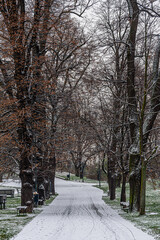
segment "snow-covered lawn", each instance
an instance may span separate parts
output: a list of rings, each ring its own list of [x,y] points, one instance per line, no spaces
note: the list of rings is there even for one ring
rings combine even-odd
[[[21,231],[25,224],[27,223],[41,211],[46,206],[39,207],[41,208],[36,208],[34,213],[32,214],[27,214],[27,216],[17,216],[17,212],[16,207],[20,205],[21,205],[21,203],[20,196],[17,195],[21,193],[20,192],[16,190],[19,190],[21,186],[20,180],[7,179],[0,183],[0,188],[15,188],[15,196],[14,198],[10,197],[7,197],[6,208],[7,209],[4,209],[0,210],[0,240],[8,240],[20,231]]]
[[[125,220],[117,214],[117,212],[112,209],[107,205],[106,205],[102,199],[102,190],[93,187],[89,184],[83,183],[78,183],[56,179],[56,190],[59,195],[49,206],[44,209],[44,211],[37,216],[28,224],[24,228],[13,240],[36,240],[34,239],[44,240],[106,240],[153,240],[154,238],[141,231],[141,230],[134,227],[133,224]]]
[[[10,188],[14,188],[15,190],[15,194],[19,195],[17,194],[19,194],[19,190],[21,189],[21,181],[19,180],[8,179],[4,179],[3,182],[0,182],[0,188],[4,188],[2,187],[7,188],[5,187]]]
[[[135,212],[131,213],[127,213],[122,210],[121,211],[120,202],[120,198],[121,188],[117,188],[116,191],[116,198],[114,201],[110,201],[106,194],[104,194],[105,196],[103,197],[104,201],[108,204],[114,209],[119,212],[120,215],[124,218],[131,221],[137,226],[147,232],[154,235],[157,240],[160,240],[160,195],[159,184],[157,184],[157,188],[153,190],[153,186],[148,182],[147,181],[146,201],[146,214],[142,216],[139,216],[139,213]],[[127,200],[129,200],[129,186],[127,183],[126,190]],[[102,189],[106,192],[108,188],[107,184],[102,184]]]
[[[3,182],[0,183],[0,188],[1,186],[4,187],[8,187],[17,188],[21,188],[21,181],[19,180],[8,179],[4,179]]]
[[[17,213],[16,208],[19,204],[20,206],[20,197],[16,196],[18,195],[18,191],[16,190],[20,189],[21,185],[19,180],[6,179],[1,183],[0,184],[0,188],[14,188],[15,190],[15,196],[14,198],[10,197],[7,197],[6,205],[6,209],[4,209],[0,210],[0,240],[7,240],[11,238],[11,237],[19,232],[29,220],[31,220],[34,215],[30,215],[26,217],[17,217]]]

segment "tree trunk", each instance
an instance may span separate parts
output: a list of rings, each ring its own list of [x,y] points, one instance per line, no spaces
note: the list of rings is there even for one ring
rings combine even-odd
[[[80,172],[80,179],[83,179],[83,168]]]
[[[139,152],[139,148],[137,148],[138,144],[134,144],[137,146],[133,146],[133,144],[137,139],[137,132],[139,129],[138,122],[139,122],[137,110],[137,100],[135,88],[135,57],[136,37],[138,25],[139,11],[138,5],[136,0],[127,0],[130,19],[130,29],[128,38],[127,55],[127,84],[128,100],[130,127],[131,145],[132,143],[133,148],[130,152],[130,164],[129,162],[130,177],[129,181],[130,185],[130,200],[129,198],[130,206],[130,211],[132,211],[135,207],[137,208],[138,201],[137,201],[139,189],[137,189],[139,184],[138,183],[137,174],[139,175],[136,170],[140,159],[138,154]],[[131,152],[134,151],[135,153]]]
[[[75,175],[76,177],[80,177],[80,171],[79,167],[75,166]]]
[[[122,202],[126,202],[126,173],[123,173],[122,176],[122,186],[121,193],[121,197],[120,201]]]
[[[114,200],[116,195],[115,196],[116,189],[116,185],[115,170],[115,159],[114,159],[111,157],[109,157],[108,160],[108,182],[109,188],[110,200]]]
[[[110,186],[110,200],[114,200],[116,197],[115,193],[116,191],[116,181],[114,176],[111,177]]]
[[[80,172],[80,179],[83,179],[84,177],[84,173],[85,163],[81,163]]]
[[[118,174],[117,178],[116,176],[116,187],[120,187],[121,183],[121,178],[122,178],[121,174]]]
[[[39,171],[38,173],[37,180],[37,190],[38,188],[39,199],[41,199],[45,200],[46,199],[45,194],[44,179],[44,177],[42,177],[43,171]]]
[[[33,177],[33,173],[30,167],[30,161],[28,159],[27,152],[24,152],[22,156],[21,155],[20,170],[20,176],[22,184],[21,193],[21,205],[24,206],[28,206],[27,208],[27,212],[31,213],[33,210]]]
[[[109,171],[108,174],[108,178],[109,192],[110,200],[114,200],[115,198],[116,184],[116,182],[115,177],[111,171]]]
[[[51,181],[50,190],[52,195],[55,195],[56,191],[55,193],[55,169],[53,169],[52,173],[50,175],[50,183]]]
[[[53,196],[54,194],[55,196],[55,179],[56,165],[56,160],[55,151],[53,151],[52,156],[52,158],[50,160],[49,172],[50,186],[50,190]]]
[[[141,156],[142,161],[141,176],[141,185],[140,200],[140,215],[144,215],[145,213],[145,206],[146,190],[146,164],[144,160],[144,157]]]
[[[49,178],[47,177],[43,180],[45,181],[44,184],[46,196],[46,199],[49,199],[50,197],[50,191]]]
[[[138,212],[139,211],[140,205],[140,188],[141,176],[139,163],[140,159],[140,156],[138,155],[131,154],[130,157],[130,174],[129,178],[130,190],[130,195],[129,199],[130,207],[130,211],[133,211],[135,208]]]
[[[20,178],[22,183],[21,196],[21,205],[24,206],[28,206],[27,208],[27,212],[32,212],[33,208],[33,174],[31,162],[31,156],[30,149],[32,145],[32,135],[29,135],[29,133],[27,129],[27,124],[28,120],[26,116],[26,111],[25,106],[26,104],[24,99],[20,97],[22,94],[22,88],[21,91],[19,86],[19,90],[17,93],[19,101],[18,112],[17,110],[18,120],[18,125],[17,132],[19,144],[20,159],[20,163],[19,167],[20,171]],[[22,111],[23,112],[22,116],[18,113],[21,113],[22,115]]]

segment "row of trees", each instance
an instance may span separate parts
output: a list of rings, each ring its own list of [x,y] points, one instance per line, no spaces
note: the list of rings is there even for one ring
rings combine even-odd
[[[112,112],[111,137],[109,148],[107,153],[108,157],[108,180],[110,188],[111,199],[115,199],[115,188],[116,184],[115,169],[119,166],[122,172],[123,178],[123,182],[125,185],[126,174],[129,173],[130,193],[130,208],[131,212],[135,207],[141,214],[145,214],[145,191],[147,162],[151,160],[156,151],[157,146],[149,142],[149,138],[155,125],[155,121],[159,112],[160,103],[159,102],[159,84],[160,78],[159,74],[160,44],[160,40],[157,36],[157,27],[159,23],[158,6],[156,1],[152,2],[146,1],[142,3],[139,1],[131,0],[129,1],[117,1],[113,3],[106,1],[102,4],[100,15],[101,17],[98,23],[100,27],[98,34],[99,43],[104,54],[103,61],[104,69],[104,73],[102,77],[107,84],[111,92],[112,104],[110,108]]]
[[[112,2],[108,0],[99,1],[96,13],[96,30],[84,31],[79,23],[72,17],[75,15],[80,17],[94,2],[90,0],[86,1],[61,1],[49,0],[13,1],[0,1],[0,19],[1,23],[0,36],[1,55],[0,59],[1,79],[0,85],[1,95],[1,133],[1,172],[11,171],[18,166],[22,183],[22,205],[28,205],[28,211],[32,211],[32,197],[33,187],[37,190],[39,186],[45,182],[46,190],[55,193],[54,183],[56,163],[68,159],[74,163],[76,175],[83,177],[84,168],[89,160],[101,161],[102,168],[107,175],[111,200],[115,199],[117,181],[122,177],[122,184],[121,201],[126,201],[125,186],[128,178],[130,185],[130,210],[137,209],[141,214],[145,214],[145,190],[147,163],[155,169],[156,163],[151,164],[153,158],[157,153],[158,139],[157,134],[154,130],[158,125],[158,114],[160,109],[159,94],[160,78],[159,74],[160,42],[157,31],[159,22],[158,6],[157,1],[124,0]]]
[[[159,66],[160,52],[159,48],[160,44],[159,35],[156,30],[159,25],[159,18],[157,1],[141,3],[137,1],[119,1],[112,3],[109,1],[104,1],[100,7],[98,14],[97,30],[97,34],[94,38],[100,53],[99,58],[95,58],[91,74],[88,79],[92,85],[88,92],[91,96],[81,113],[81,117],[93,131],[95,136],[94,143],[97,144],[96,149],[105,158],[101,161],[107,160],[107,173],[111,200],[115,198],[116,180],[120,172],[123,178],[121,201],[126,201],[125,190],[126,177],[129,176],[130,190],[130,210],[137,209],[141,214],[145,214],[145,203],[146,173],[148,163],[156,156],[158,146],[157,142],[153,142],[154,130],[157,125],[156,121],[159,111],[160,104],[159,101]],[[97,107],[100,109],[95,113]]]
[[[1,23],[1,57],[0,66],[2,75],[1,78],[1,90],[2,94],[1,103],[1,136],[3,140],[1,148],[3,152],[6,152],[6,156],[14,159],[18,166],[22,183],[22,188],[21,203],[28,206],[28,211],[32,213],[33,179],[33,175],[36,171],[36,176],[38,181],[50,180],[52,184],[52,191],[54,194],[54,182],[56,161],[55,157],[56,145],[56,137],[57,123],[62,113],[68,107],[70,97],[87,69],[90,59],[90,50],[82,30],[78,26],[70,17],[71,12],[80,16],[91,3],[91,1],[56,1],[52,0],[20,1],[12,0],[14,1],[0,1]],[[10,145],[11,150],[7,147]]]

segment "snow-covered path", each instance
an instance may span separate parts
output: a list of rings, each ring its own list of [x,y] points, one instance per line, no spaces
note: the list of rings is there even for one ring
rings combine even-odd
[[[136,228],[129,222],[120,217],[117,213],[104,203],[102,199],[102,191],[88,184],[82,183],[77,183],[56,179],[56,190],[59,194],[57,198],[54,200],[50,206],[46,207],[44,211],[36,217],[28,224],[24,228],[14,239],[17,240],[105,240],[153,240],[154,238],[148,235],[140,230]]]

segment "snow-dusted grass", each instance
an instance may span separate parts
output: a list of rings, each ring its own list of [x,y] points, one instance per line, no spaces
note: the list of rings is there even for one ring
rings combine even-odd
[[[9,197],[7,198],[6,209],[4,209],[0,210],[0,239],[3,240],[7,240],[11,238],[14,235],[19,232],[26,223],[33,218],[33,213],[32,215],[28,215],[25,217],[18,217],[17,214],[16,208],[19,204],[20,206],[20,197],[10,198]]]
[[[25,224],[32,220],[37,214],[41,212],[46,205],[48,205],[52,202],[55,197],[53,196],[48,200],[47,201],[46,199],[45,206],[39,206],[39,207],[34,209],[34,213],[23,216],[24,215],[17,216],[17,212],[16,207],[20,205],[20,197],[10,198],[8,196],[7,200],[6,209],[0,210],[0,240],[8,240],[19,232],[21,231]]]
[[[81,177],[77,177],[73,174],[70,174],[70,179],[68,179],[67,175],[70,173],[64,172],[60,173],[62,172],[57,172],[56,175],[57,178],[60,178],[66,180],[75,181],[89,183],[94,183],[98,184],[98,181],[93,179],[88,179],[90,178],[85,177],[82,179],[79,178]]]
[[[89,179],[85,177],[82,179],[79,178],[81,177],[76,177],[75,175],[71,175],[70,178],[71,181],[75,181],[89,183],[97,183],[98,185],[98,181],[97,180]],[[66,179],[67,181],[67,178]]]
[[[40,207],[34,209],[34,213],[30,214],[28,214],[25,216],[17,216],[17,211],[16,207],[21,205],[21,200],[19,196],[18,195],[17,189],[20,189],[20,182],[17,180],[13,181],[12,179],[7,179],[0,183],[0,188],[15,188],[15,192],[16,194],[14,198],[10,197],[7,197],[6,205],[6,209],[4,209],[0,210],[0,240],[8,240],[10,239],[19,232],[21,231],[25,224],[32,220],[35,216],[43,210],[44,206],[38,206]],[[52,196],[51,198],[45,201],[45,206],[50,204],[53,200],[55,197],[56,196]]]
[[[116,200],[112,201],[109,200],[109,197],[103,197],[104,201],[108,204],[114,209],[118,210],[119,214],[125,218],[135,223],[137,227],[139,227],[143,230],[150,233],[155,236],[158,240],[160,240],[160,183],[157,182],[157,184],[153,186],[152,182],[148,182],[147,184],[146,205],[146,215],[142,216],[141,216],[136,212],[131,213],[127,213],[122,210],[121,211],[120,202],[120,196],[121,188],[117,188],[116,191]],[[72,174],[71,173],[70,180],[73,181],[77,181],[79,182],[83,180],[79,178]],[[98,181],[90,179],[87,179],[85,176],[84,181],[85,182],[97,184],[97,188],[98,186]],[[105,192],[103,193],[107,193],[108,189],[107,185],[103,182],[101,182],[102,187],[100,188]],[[59,173],[59,176],[66,180],[67,180],[67,174],[69,173]],[[127,196],[127,202],[129,199],[129,186],[128,184],[126,188]],[[155,190],[154,188],[156,185],[157,189]]]
[[[138,216],[140,215],[136,212],[131,213],[127,213],[122,210],[121,211],[120,202],[120,193],[121,189],[119,188],[116,189],[116,200],[112,201],[109,200],[109,197],[103,197],[103,200],[108,204],[114,209],[118,210],[119,214],[123,217],[135,223],[136,226],[141,228],[143,230],[153,235],[156,239],[160,240],[160,189],[156,189],[155,191],[149,183],[147,184],[146,203],[146,214],[143,216]],[[103,185],[101,189],[103,189],[105,193],[108,190],[106,185]],[[128,202],[129,192],[129,187],[127,184],[127,200]]]

